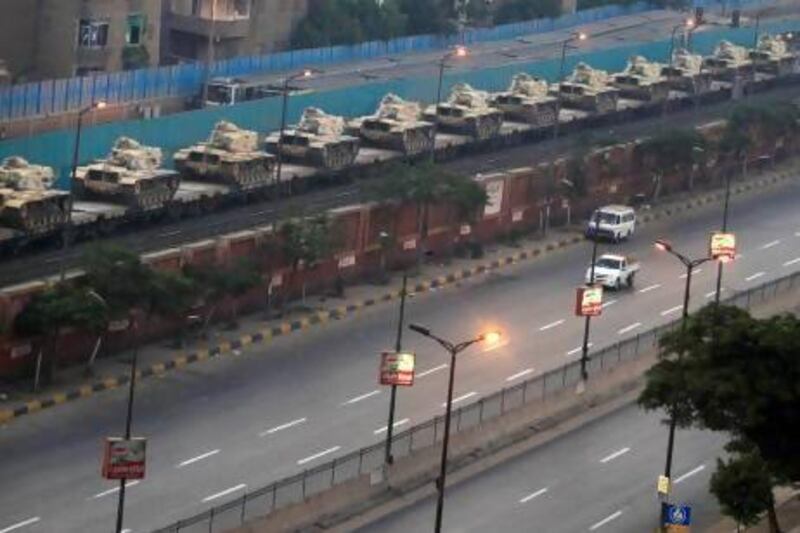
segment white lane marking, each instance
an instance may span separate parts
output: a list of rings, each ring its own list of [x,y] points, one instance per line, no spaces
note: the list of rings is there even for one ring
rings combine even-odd
[[[520,501],[518,502],[523,504],[548,492],[548,488],[543,488],[541,489],[536,491],[526,496],[519,500]]]
[[[119,486],[113,488],[96,494],[88,499],[97,499],[117,492],[120,490]],[[140,480],[132,480],[134,481],[129,481],[125,483],[126,488],[134,486],[140,483]]]
[[[584,347],[580,346],[576,348],[567,352],[566,356],[570,356],[582,351],[583,348]],[[591,342],[586,345],[590,348],[594,345]]]
[[[527,375],[533,373],[534,369],[532,368],[528,368],[512,375],[506,378],[507,383],[508,382],[513,381],[517,379]]]
[[[706,468],[705,465],[701,465],[675,479],[673,483],[676,484],[680,483],[686,479],[702,471]]]
[[[616,303],[617,303],[617,300],[613,299],[602,303],[602,308],[610,307]]]
[[[31,525],[40,521],[42,519],[39,517],[33,517],[17,523],[0,530],[0,533],[8,533],[10,532],[26,526]]]
[[[800,262],[800,257],[793,259],[788,261],[784,263],[783,264],[784,267],[787,267],[797,263]]]
[[[762,250],[768,249],[777,245],[782,241],[778,240],[774,240],[766,244],[761,247]]]
[[[442,364],[440,365],[432,368],[416,375],[416,378],[421,378],[431,374],[440,370],[446,369],[449,366],[446,364]]]
[[[361,395],[351,399],[341,404],[342,406],[346,405],[350,405],[379,394],[380,394],[381,390],[373,390],[373,391]]]
[[[276,426],[260,433],[259,432],[259,436],[262,437],[273,434],[278,432],[298,425],[306,422],[308,420],[304,417],[305,418],[300,418],[278,426]]]
[[[705,298],[711,298],[715,296],[716,294],[716,290],[715,290],[705,294]],[[725,288],[721,288],[720,293],[725,292]]]
[[[473,391],[451,400],[453,404],[460,402],[477,395],[477,392]],[[446,403],[442,403],[442,407],[446,407]]]
[[[246,488],[247,484],[240,484],[235,486],[204,498],[203,498],[202,502],[205,503],[225,496],[232,493]]]
[[[546,325],[539,328],[539,331],[545,331],[551,329],[560,325],[564,323],[566,321],[563,319],[561,319]]]
[[[399,421],[393,423],[393,427],[396,428],[400,426],[404,425],[410,422],[410,418],[406,418]],[[388,426],[383,426],[383,427],[376,430],[373,433],[377,435],[383,433],[387,431]]]
[[[618,335],[622,335],[631,331],[642,325],[640,322],[637,322],[618,330]]]
[[[339,450],[342,446],[335,446],[325,450],[318,453],[297,461],[297,465],[303,465],[307,463],[315,460],[324,456],[335,452]]]
[[[596,523],[589,527],[589,531],[593,531],[620,517],[623,511],[619,510],[600,521]]]
[[[697,268],[693,270],[693,277],[697,274],[701,273],[704,270],[700,268]],[[685,274],[680,275],[679,278],[680,279],[686,279],[687,275],[687,274],[683,273]]]
[[[745,278],[745,281],[752,281],[761,277],[765,275],[765,271],[761,271],[754,274]]]
[[[175,467],[181,468],[218,454],[222,450],[218,449],[213,450],[194,457],[186,460],[180,463]]]
[[[679,305],[666,310],[665,310],[660,313],[661,316],[665,316],[674,312],[678,311],[682,309],[682,305]]]
[[[604,464],[609,462],[629,452],[631,448],[626,447],[612,453],[604,458],[600,459],[600,462]]]
[[[655,284],[641,289],[637,292],[641,293],[645,293],[656,289],[662,286],[659,284]]]

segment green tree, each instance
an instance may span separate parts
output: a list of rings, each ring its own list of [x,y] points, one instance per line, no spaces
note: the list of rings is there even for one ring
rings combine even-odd
[[[291,287],[301,267],[308,269],[314,269],[320,261],[327,258],[332,254],[336,241],[331,222],[326,214],[312,217],[304,217],[294,218],[286,221],[279,227],[279,234],[281,238],[283,258],[291,265],[290,279],[284,290],[284,307]],[[304,277],[302,285],[302,301],[305,302],[306,288],[306,281]]]
[[[206,305],[207,311],[203,326],[205,333],[218,309],[228,307],[230,311],[228,317],[228,327],[233,328],[238,327],[238,299],[261,282],[260,272],[254,262],[247,259],[240,259],[228,265],[187,265],[184,269],[184,273],[190,280],[197,296]]]
[[[558,17],[561,13],[561,2],[558,0],[510,0],[501,4],[498,8],[495,15],[495,21],[500,24],[543,18],[553,18]]]
[[[198,292],[193,279],[187,276],[183,272],[163,271],[154,271],[147,290],[147,301],[146,305],[148,313],[176,321],[178,325],[175,341],[178,348],[183,346],[185,339],[188,312],[198,304]]]
[[[654,201],[658,200],[661,190],[663,176],[669,174],[689,175],[688,187],[693,188],[694,166],[702,160],[707,150],[707,144],[704,138],[694,129],[677,128],[666,130],[647,139],[639,145],[638,149],[642,161],[645,168],[650,169],[654,177],[654,188],[652,194]]]

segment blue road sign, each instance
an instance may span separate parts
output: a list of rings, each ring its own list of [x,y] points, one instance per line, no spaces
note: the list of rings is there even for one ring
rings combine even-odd
[[[662,503],[662,520],[664,525],[689,526],[691,523],[691,507],[683,505],[675,505],[666,503]]]

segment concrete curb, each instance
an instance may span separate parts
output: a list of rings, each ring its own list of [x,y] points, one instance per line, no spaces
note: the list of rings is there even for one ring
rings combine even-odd
[[[266,343],[277,337],[287,335],[335,320],[342,320],[357,314],[360,310],[398,299],[400,290],[392,290],[378,297],[360,300],[338,307],[331,311],[319,311],[308,316],[257,331],[243,334],[234,340],[221,342],[209,348],[199,349],[187,354],[180,354],[169,360],[151,365],[137,372],[137,379],[159,376],[192,364],[226,355],[235,354],[238,350],[254,344]],[[501,269],[514,264],[544,256],[551,252],[582,242],[584,238],[579,235],[571,235],[555,241],[519,251],[491,261],[482,263],[417,283],[409,288],[409,292],[421,293],[451,285],[462,280]],[[9,408],[0,410],[0,424],[78,399],[88,397],[100,392],[115,389],[128,384],[130,379],[128,373],[99,379],[93,383],[84,385]],[[725,192],[715,192],[643,214],[639,217],[642,223],[647,223],[723,200]],[[779,171],[768,177],[737,184],[730,189],[732,196],[779,183],[790,178],[793,172],[788,169]]]

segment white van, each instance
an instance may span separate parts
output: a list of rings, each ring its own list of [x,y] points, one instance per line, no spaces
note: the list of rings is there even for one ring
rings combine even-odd
[[[593,212],[589,220],[586,230],[586,236],[589,238],[605,238],[617,242],[630,237],[635,233],[636,215],[634,209],[628,206],[616,205],[609,205],[597,209]]]

